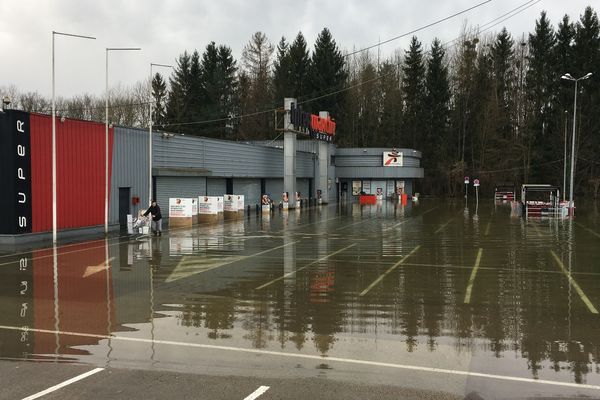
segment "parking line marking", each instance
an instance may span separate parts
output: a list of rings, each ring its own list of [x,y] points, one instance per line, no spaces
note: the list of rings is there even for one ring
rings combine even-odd
[[[365,295],[374,287],[378,284],[390,273],[418,250],[418,249],[422,246],[418,245],[405,256],[393,265],[385,272],[381,275],[359,294],[360,298],[361,297]]]
[[[582,224],[578,222],[576,222],[576,224],[585,230],[599,238],[600,238],[600,234],[589,228]]]
[[[454,218],[451,219],[438,228],[434,233],[435,234],[436,234],[442,231],[448,224],[454,220]]]
[[[320,362],[338,362],[350,364],[417,371],[435,373],[493,379],[534,384],[568,387],[579,389],[583,389],[600,390],[600,385],[580,384],[572,382],[565,382],[501,375],[490,374],[461,370],[454,370],[441,368],[389,363],[364,360],[295,353],[289,353],[267,350],[214,345],[161,340],[116,336],[48,330],[32,328],[28,331],[54,335],[59,334],[71,336],[87,337],[96,339],[109,340],[107,339],[143,343],[182,346],[193,348],[199,348],[211,350],[217,350],[256,354],[313,360]],[[0,329],[22,331],[22,327],[6,326],[0,325]]]
[[[259,388],[255,390],[255,391],[245,398],[243,399],[246,400],[254,400],[256,399],[270,389],[270,387],[268,386],[260,386]]]
[[[565,267],[562,261],[552,249],[550,252],[564,273],[567,277],[569,282],[577,292],[582,300],[585,304],[591,313],[598,314],[598,311],[583,291],[574,279],[569,271]]]
[[[95,374],[104,370],[104,368],[96,368],[92,370],[85,373],[72,378],[54,386],[42,391],[27,397],[21,400],[31,400],[39,398],[48,394],[56,391],[64,387]]]
[[[289,243],[249,255],[239,256],[220,262],[200,268],[194,267],[190,268],[183,263],[186,257],[182,257],[180,261],[165,281],[167,283],[171,282],[194,275],[206,272],[218,268],[240,261],[259,256],[273,251],[279,249],[298,243],[300,241],[296,241]]]
[[[260,290],[287,277],[295,274],[300,271],[305,269],[317,263],[337,254],[343,251],[356,245],[356,242],[350,245],[334,252],[328,255],[323,257],[295,270],[285,274],[284,275],[262,285],[254,289],[256,290]]]
[[[487,236],[489,235],[489,233],[491,225],[491,221],[489,221],[486,226],[485,232],[484,235]]]
[[[480,263],[482,256],[483,249],[479,248],[474,267],[473,268],[468,284],[465,296],[464,301],[466,304],[470,303],[472,291],[472,289],[475,279]]]

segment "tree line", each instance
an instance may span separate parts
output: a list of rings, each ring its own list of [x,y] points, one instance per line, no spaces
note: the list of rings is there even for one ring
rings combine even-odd
[[[173,73],[168,78],[157,72],[150,81],[139,83],[130,88],[115,88],[111,94],[111,122],[124,125],[148,126],[150,101],[154,105],[153,123],[157,129],[234,140],[272,139],[278,136],[276,110],[282,107],[284,97],[295,97],[304,109],[312,112],[329,111],[338,124],[336,142],[342,147],[405,147],[422,151],[426,176],[420,190],[425,193],[459,195],[464,175],[478,177],[487,184],[535,182],[562,185],[564,148],[569,147],[573,120],[574,83],[560,79],[567,72],[577,78],[591,71],[594,76],[578,83],[576,131],[576,190],[597,195],[600,187],[599,159],[595,156],[600,149],[600,122],[594,113],[600,106],[600,31],[597,13],[588,6],[576,20],[566,15],[554,26],[543,11],[528,35],[513,37],[504,27],[500,32],[484,34],[465,26],[457,39],[443,44],[438,38],[425,46],[415,35],[406,50],[396,50],[392,56],[384,58],[369,51],[341,51],[327,27],[321,31],[311,49],[300,31],[291,42],[283,36],[275,46],[262,31],[255,33],[244,47],[240,60],[236,60],[228,46],[211,42],[201,51],[183,52],[177,59]],[[62,116],[104,121],[104,100],[102,96],[83,95],[59,100],[57,108]],[[32,111],[49,111],[49,101],[36,93],[20,93],[14,87],[0,88],[0,94],[11,97],[14,107]]]

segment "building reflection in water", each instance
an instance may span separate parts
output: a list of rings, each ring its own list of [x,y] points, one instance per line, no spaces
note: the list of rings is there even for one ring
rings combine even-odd
[[[172,321],[172,329],[196,333],[190,340],[222,344],[245,343],[248,347],[330,355],[348,354],[347,337],[358,338],[362,346],[371,352],[387,352],[377,346],[378,339],[392,340],[394,351],[410,355],[452,351],[457,356],[470,354],[470,370],[485,371],[492,359],[502,363],[523,359],[532,377],[551,371],[571,373],[575,382],[585,382],[587,375],[598,372],[600,322],[595,314],[590,313],[550,254],[552,249],[595,304],[599,304],[600,278],[596,269],[598,253],[588,232],[571,221],[525,221],[509,218],[510,206],[467,208],[458,203],[427,214],[424,206],[401,210],[392,202],[373,206],[347,205],[345,220],[302,226],[308,211],[302,211],[300,223],[276,215],[269,220],[269,239],[251,239],[265,234],[264,218],[227,222],[214,229],[199,228],[189,233],[115,244],[96,241],[57,250],[55,269],[52,249],[36,251],[1,269],[1,325],[23,327],[21,331],[0,330],[0,357],[17,358],[56,356],[75,359],[92,351],[109,359],[114,355],[110,343],[93,337],[32,332],[27,328],[79,332],[99,335],[143,329],[154,339],[158,320]],[[391,273],[363,298],[357,294],[419,243],[423,248]],[[478,249],[483,248],[482,264],[475,279],[472,303],[464,304],[465,290]],[[336,217],[336,209],[323,208],[309,218],[324,221]],[[265,251],[274,246],[284,246],[261,257],[245,259],[241,256]],[[286,278],[259,291],[255,287],[285,274]],[[353,243],[357,245],[327,259],[328,255]],[[319,262],[292,275],[299,268],[321,258]],[[154,345],[148,344],[152,361],[156,356]]]

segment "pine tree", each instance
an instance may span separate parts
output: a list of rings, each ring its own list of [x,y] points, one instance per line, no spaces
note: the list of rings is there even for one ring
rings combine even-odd
[[[168,129],[178,132],[182,132],[182,126],[174,124],[190,121],[188,111],[190,107],[188,100],[191,90],[191,76],[190,71],[191,57],[187,51],[178,57],[176,66],[170,80],[170,90],[167,105],[167,114],[168,124],[172,124]]]
[[[292,96],[292,91],[290,86],[291,65],[289,51],[289,46],[284,37],[282,37],[277,47],[277,53],[275,61],[273,63],[273,82],[274,104],[280,103],[283,104],[283,98]]]
[[[166,112],[167,90],[166,82],[160,73],[156,73],[153,78],[151,84],[152,88],[153,108],[153,124],[161,126],[165,124],[166,120]]]
[[[344,68],[345,60],[332,36],[331,32],[325,27],[317,37],[312,55],[308,76],[308,93],[310,97],[315,99],[304,107],[316,113],[320,111],[327,111],[335,118],[340,114],[342,107],[344,96],[344,92],[337,92],[344,87],[347,78],[347,74]]]
[[[425,103],[424,92],[425,84],[424,80],[425,76],[425,66],[423,60],[421,44],[414,35],[410,42],[409,50],[405,52],[405,57],[403,69],[403,73],[402,86],[404,98],[404,115],[403,134],[405,141],[400,145],[422,150],[425,141],[425,137],[422,133],[422,128],[425,117],[424,107]]]
[[[449,148],[447,141],[447,127],[449,115],[450,87],[449,89],[448,67],[445,64],[445,51],[442,46],[440,40],[436,38],[432,43],[430,55],[427,62],[427,71],[425,81],[426,94],[425,99],[425,108],[426,116],[424,122],[425,146],[422,150],[424,155],[424,160],[428,160],[426,163],[429,168],[435,167],[435,163]]]
[[[496,37],[491,49],[491,53],[494,75],[494,82],[496,86],[496,91],[499,120],[498,130],[501,135],[506,138],[510,137],[513,130],[511,118],[512,101],[511,92],[513,84],[513,76],[514,42],[510,35],[504,27]]]
[[[532,165],[542,165],[556,158],[553,154],[557,148],[562,149],[562,135],[555,135],[553,131],[556,127],[550,123],[555,112],[556,102],[555,98],[558,81],[555,70],[553,51],[556,43],[556,37],[553,27],[543,11],[540,17],[536,22],[535,31],[529,35],[529,43],[530,53],[528,59],[529,63],[526,78],[526,89],[529,113],[527,124],[527,134],[533,136],[533,146]],[[536,168],[537,173],[533,174],[534,179],[541,179],[541,176],[548,175],[548,168]]]
[[[311,62],[309,53],[307,48],[307,44],[303,35],[300,31],[289,48],[289,54],[290,72],[289,81],[291,90],[291,94],[294,98],[298,98],[305,94],[308,83],[307,81]]]
[[[400,138],[402,119],[402,113],[403,107],[399,69],[399,65],[390,60],[383,62],[380,67],[379,74],[379,90],[381,94],[381,110],[379,134],[381,145],[388,147],[398,147],[401,142]]]

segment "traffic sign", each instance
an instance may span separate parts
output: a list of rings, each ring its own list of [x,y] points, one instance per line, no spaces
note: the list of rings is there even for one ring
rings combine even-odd
[[[480,186],[480,182],[479,179],[474,179],[473,183],[475,187],[479,187]]]
[[[465,176],[464,181],[465,184],[469,184],[470,180],[469,182],[469,177],[467,176]]]

